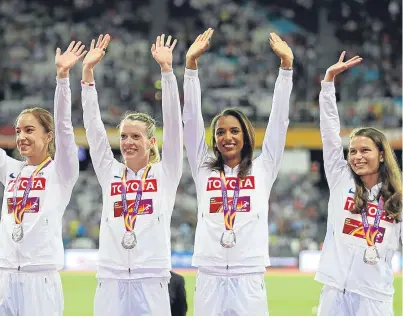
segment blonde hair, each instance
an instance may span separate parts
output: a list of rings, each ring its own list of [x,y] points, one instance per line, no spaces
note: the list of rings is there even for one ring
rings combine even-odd
[[[350,133],[350,140],[357,136],[362,136],[367,137],[372,140],[380,152],[383,152],[383,162],[380,162],[379,171],[379,181],[383,183],[380,192],[384,199],[384,207],[387,214],[397,222],[401,221],[402,209],[402,181],[401,172],[399,168],[395,154],[390,145],[385,135],[378,129],[370,127],[356,128]],[[368,195],[360,176],[353,172],[356,185],[354,197],[355,209],[351,212],[359,214],[367,202],[368,200]]]
[[[47,110],[43,108],[39,107],[35,107],[31,108],[28,108],[23,110],[18,116],[15,121],[15,125],[16,127],[18,121],[21,117],[22,115],[27,114],[32,114],[39,122],[44,128],[46,133],[52,132],[53,136],[48,145],[48,154],[52,157],[50,158],[54,159],[55,152],[56,150],[55,139],[55,132],[54,119],[51,113]]]
[[[119,130],[124,121],[139,121],[145,123],[147,137],[150,139],[156,135],[156,123],[154,119],[149,115],[145,113],[131,112],[127,112],[119,124],[118,126]],[[157,142],[156,142],[150,150],[149,161],[149,163],[154,164],[159,162],[160,160],[160,155]]]

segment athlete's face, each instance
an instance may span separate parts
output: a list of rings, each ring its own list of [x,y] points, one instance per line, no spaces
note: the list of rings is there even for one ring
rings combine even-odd
[[[144,160],[147,165],[149,158],[150,150],[155,143],[155,138],[147,138],[146,123],[139,121],[125,120],[122,124],[120,128],[120,149],[125,162],[128,162],[133,160],[142,161]]]
[[[227,116],[223,116],[219,118],[216,124],[215,131],[215,135],[216,145],[223,158],[225,164],[230,161],[232,162],[237,161],[238,165],[241,160],[241,152],[243,148],[244,144],[244,137],[242,128],[240,123],[238,119],[233,116],[229,115]]]
[[[49,143],[52,139],[53,135],[53,132],[46,133],[45,129],[34,115],[30,113],[26,113],[19,117],[15,127],[17,148],[21,156],[27,158],[28,162],[37,158],[45,158],[48,154],[48,149]]]
[[[350,141],[348,157],[348,161],[353,171],[360,177],[377,176],[379,170],[380,162],[384,162],[383,153],[379,151],[375,143],[369,138],[365,136],[355,136]]]

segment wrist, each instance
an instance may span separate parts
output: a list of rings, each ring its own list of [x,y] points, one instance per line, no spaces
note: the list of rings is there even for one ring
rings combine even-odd
[[[168,72],[172,71],[172,65],[166,64],[160,64],[161,71],[164,72]]]
[[[323,81],[330,82],[334,81],[335,75],[331,74],[327,72],[326,73],[324,79],[325,80]]]
[[[281,59],[281,62],[280,67],[286,69],[292,69],[293,65],[293,58],[284,58],[286,59]]]
[[[186,60],[186,68],[191,69],[197,69],[197,59],[195,58],[187,57]]]
[[[95,67],[89,64],[83,64],[82,67],[83,71],[93,71],[94,68]]]
[[[65,78],[69,77],[69,69],[59,68],[57,70],[57,77],[60,78]]]

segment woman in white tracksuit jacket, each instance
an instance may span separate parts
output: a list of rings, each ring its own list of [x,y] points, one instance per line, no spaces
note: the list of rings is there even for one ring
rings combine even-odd
[[[62,237],[62,217],[70,199],[73,187],[78,178],[79,172],[78,156],[71,119],[71,93],[69,83],[69,69],[86,53],[81,42],[72,42],[63,55],[58,47],[55,60],[57,69],[56,88],[54,102],[54,119],[48,111],[39,107],[22,110],[15,123],[17,149],[25,161],[16,160],[6,155],[5,151],[0,148],[0,181],[5,186],[0,227],[0,315],[63,315],[63,293],[61,281],[58,271],[64,267],[64,251]]]
[[[170,305],[168,287],[171,266],[170,231],[170,222],[175,200],[176,192],[182,172],[183,150],[181,112],[177,82],[172,70],[172,51],[176,43],[176,39],[171,45],[171,35],[164,44],[164,35],[158,37],[151,50],[154,58],[161,66],[162,78],[163,143],[162,150],[163,159],[160,161],[155,135],[155,122],[150,116],[140,113],[133,113],[126,116],[120,124],[120,147],[124,163],[114,158],[101,117],[92,69],[104,56],[110,37],[101,35],[96,46],[92,43],[83,65],[82,101],[85,128],[93,165],[102,188],[103,204],[100,232],[99,266],[97,274],[98,282],[94,304],[94,315],[170,315]]]
[[[280,71],[275,86],[271,113],[262,147],[262,154],[253,161],[254,135],[252,124],[240,110],[226,109],[212,120],[213,146],[214,155],[211,155],[205,142],[205,132],[201,106],[201,94],[197,68],[197,59],[208,47],[213,30],[209,29],[198,37],[189,49],[186,58],[186,68],[184,82],[184,139],[192,174],[196,184],[198,205],[198,221],[196,230],[193,265],[198,267],[194,304],[194,315],[268,315],[266,288],[264,280],[265,268],[270,265],[269,257],[268,206],[270,191],[279,170],[285,144],[289,112],[289,100],[292,88],[292,73],[293,55],[291,49],[276,35],[272,33],[270,43],[273,50],[282,60]],[[224,224],[224,214],[228,215],[236,209],[235,222]]]
[[[320,127],[323,144],[324,165],[330,192],[328,211],[327,231],[320,262],[315,279],[324,284],[320,300],[318,315],[393,315],[393,274],[391,261],[395,251],[399,246],[399,239],[402,235],[401,209],[402,203],[401,174],[394,154],[384,134],[375,128],[358,128],[351,133],[348,151],[348,160],[344,159],[342,142],[340,136],[340,125],[336,102],[334,80],[336,75],[361,62],[361,58],[357,56],[343,63],[345,52],[343,52],[338,62],[327,70],[320,95]]]

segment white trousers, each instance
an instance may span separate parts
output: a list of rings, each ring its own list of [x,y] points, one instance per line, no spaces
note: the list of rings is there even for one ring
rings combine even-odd
[[[63,313],[64,304],[62,284],[58,271],[34,272],[26,272],[11,270],[4,270],[0,269],[0,316],[15,316],[28,315],[35,316],[44,315],[61,316]]]
[[[378,301],[347,291],[344,292],[331,286],[325,285],[322,289],[318,311],[318,316],[393,316],[393,302],[386,302]]]
[[[168,288],[168,278],[147,278],[130,280],[128,279],[120,279],[98,278],[98,285],[96,291],[94,303],[94,315],[99,316],[108,316],[112,315],[119,316],[149,316],[154,315],[167,316],[171,316],[170,304]]]
[[[264,273],[235,275],[215,275],[198,271],[197,276],[194,300],[194,315],[198,316],[202,315],[207,316],[236,316],[241,315],[245,316],[260,315],[268,315],[268,308],[266,290],[264,278]]]

